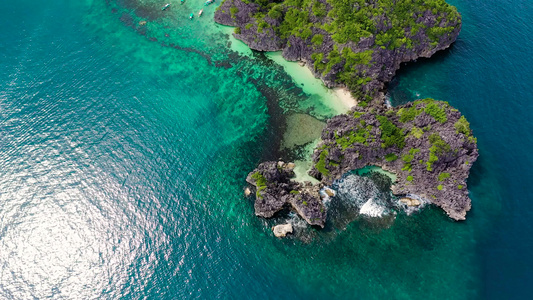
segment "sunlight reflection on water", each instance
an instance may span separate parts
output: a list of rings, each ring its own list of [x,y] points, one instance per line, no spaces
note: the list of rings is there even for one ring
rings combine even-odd
[[[44,178],[33,178],[36,183],[30,188],[25,182],[28,177],[17,174],[11,174],[10,189],[1,193],[0,198],[1,203],[5,203],[2,219],[2,233],[0,241],[0,260],[3,282],[10,282],[14,284],[2,287],[13,297],[21,299],[32,297],[49,297],[55,294],[78,295],[84,298],[91,298],[112,286],[121,286],[128,278],[116,274],[125,274],[132,263],[137,259],[147,232],[142,228],[156,227],[133,205],[119,205],[127,202],[124,194],[120,195],[120,186],[101,175],[99,179],[103,188],[98,191],[87,188],[70,188],[64,184],[50,183]],[[113,194],[111,198],[124,200],[111,205],[105,194]],[[68,174],[71,170],[65,169],[63,174]],[[2,181],[10,181],[4,177]],[[153,268],[143,268],[148,271]]]

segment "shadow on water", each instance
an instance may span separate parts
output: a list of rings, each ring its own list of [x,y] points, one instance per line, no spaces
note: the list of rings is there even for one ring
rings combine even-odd
[[[417,95],[415,95],[410,91],[401,88],[400,84],[402,77],[409,77],[409,75],[426,69],[430,69],[443,64],[443,62],[451,57],[451,53],[454,51],[455,43],[448,48],[437,52],[429,58],[419,58],[419,59],[401,64],[400,68],[396,73],[392,80],[388,83],[385,86],[392,100],[392,105],[401,105],[411,101],[418,100]]]

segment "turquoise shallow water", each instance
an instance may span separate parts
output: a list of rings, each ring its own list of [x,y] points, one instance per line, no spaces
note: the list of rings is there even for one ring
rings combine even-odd
[[[333,113],[292,83],[283,70],[257,52],[251,58],[229,50],[227,36],[211,21],[214,7],[207,8],[203,17],[188,21],[188,14],[203,7],[202,1],[189,1],[161,13],[161,4],[153,1],[56,1],[0,3],[2,32],[0,43],[0,137],[0,297],[8,299],[185,298],[311,298],[410,299],[523,298],[530,294],[533,238],[531,199],[528,189],[533,139],[529,122],[533,101],[528,88],[533,78],[527,67],[533,65],[531,57],[533,27],[528,18],[533,10],[527,1],[453,1],[463,16],[464,26],[459,40],[449,51],[404,67],[390,88],[394,104],[428,96],[448,101],[467,116],[478,139],[481,155],[468,182],[474,206],[466,222],[453,223],[439,210],[430,207],[413,216],[398,215],[393,223],[385,226],[358,219],[343,228],[329,227],[321,233],[309,232],[306,240],[274,240],[266,221],[254,217],[252,203],[241,195],[245,176],[260,160],[291,156],[277,151],[287,114],[306,112],[321,119]],[[148,20],[146,27],[138,27],[139,20]]]

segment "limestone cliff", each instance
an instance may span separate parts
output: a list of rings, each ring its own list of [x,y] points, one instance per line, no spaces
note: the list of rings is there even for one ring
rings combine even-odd
[[[478,157],[476,141],[466,119],[446,102],[425,99],[390,109],[366,109],[356,108],[348,114],[339,115],[329,120],[322,134],[321,140],[313,155],[314,166],[310,174],[320,179],[325,184],[329,184],[334,180],[339,178],[346,172],[369,165],[376,165],[397,174],[398,178],[391,191],[397,195],[416,194],[443,208],[450,217],[456,220],[464,220],[467,212],[471,207],[466,181],[471,167]]]
[[[270,218],[277,212],[287,207],[294,210],[311,225],[315,225],[323,228],[326,220],[326,209],[323,204],[319,195],[320,185],[302,184],[289,179],[294,176],[293,168],[295,164],[271,161],[262,163],[253,171],[248,175],[246,180],[254,187],[256,193],[254,206],[256,215],[266,218]]]
[[[264,51],[273,51],[282,50],[285,58],[292,61],[303,60],[316,76],[322,79],[328,87],[339,86],[347,86],[364,106],[374,99],[384,87],[384,83],[390,81],[402,63],[414,60],[420,57],[429,57],[437,51],[447,48],[456,40],[461,28],[461,17],[454,7],[449,5],[443,0],[307,0],[290,0],[280,1],[258,0],[225,0],[215,13],[215,21],[221,24],[237,27],[234,35],[255,50]]]

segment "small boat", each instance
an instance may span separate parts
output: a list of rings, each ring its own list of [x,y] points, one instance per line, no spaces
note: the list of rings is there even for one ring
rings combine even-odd
[[[194,16],[194,15],[192,12],[189,17],[190,20],[192,20]]]
[[[168,3],[162,8],[162,12],[163,11],[170,7],[170,4]]]
[[[213,1],[215,0],[207,0],[204,5],[207,6],[215,2]]]
[[[201,9],[198,14],[199,17],[201,17],[203,13],[203,9]]]

